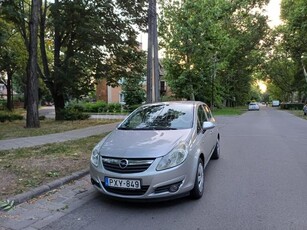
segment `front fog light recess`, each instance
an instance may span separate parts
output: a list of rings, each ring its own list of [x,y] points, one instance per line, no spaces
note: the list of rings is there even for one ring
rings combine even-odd
[[[176,192],[179,188],[180,184],[176,183],[178,184],[174,184],[170,186],[169,191],[172,192]]]

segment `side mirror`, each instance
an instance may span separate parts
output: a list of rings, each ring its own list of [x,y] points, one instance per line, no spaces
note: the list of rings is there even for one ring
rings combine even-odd
[[[203,126],[202,127],[203,131],[205,131],[211,129],[212,129],[216,126],[215,123],[209,121],[205,121],[204,123],[203,121]]]

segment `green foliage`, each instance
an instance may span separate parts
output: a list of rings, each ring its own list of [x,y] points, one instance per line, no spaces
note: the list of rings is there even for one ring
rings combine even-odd
[[[108,104],[106,102],[102,101],[98,101],[94,103],[88,102],[89,103],[84,103],[84,111],[89,112],[99,113],[100,112],[107,112],[107,108]]]
[[[0,209],[4,211],[8,211],[12,209],[14,206],[14,201],[12,200],[13,201],[7,200],[3,201],[0,201]]]
[[[82,112],[93,113],[117,113],[121,112],[122,107],[121,104],[117,103],[109,103],[109,104],[103,101],[91,102],[86,102],[80,101],[82,102],[75,101],[71,101],[71,102],[67,104],[65,108],[66,110]]]
[[[269,1],[264,0],[252,1],[198,1],[185,1],[181,4],[171,3],[168,1],[162,1],[162,14],[160,19],[161,45],[166,51],[166,57],[163,63],[165,70],[165,76],[168,83],[176,97],[183,98],[201,100],[210,103],[213,98],[213,103],[221,105],[225,103],[229,105],[243,104],[248,100],[253,71],[261,61],[261,53],[258,51],[260,42],[266,34],[268,29],[266,22],[266,18],[255,11],[251,11],[256,7],[260,7]]]
[[[81,120],[85,120],[91,117],[90,116],[89,114],[86,114],[78,110],[77,108],[73,107],[66,107],[66,108],[62,110],[63,116],[64,116],[64,120],[70,121]]]
[[[286,110],[302,110],[304,106],[304,103],[281,103],[280,108]]]
[[[146,10],[143,8],[145,1],[112,1],[114,2],[96,0],[92,1],[75,1],[65,0],[58,3],[51,4],[51,18],[54,25],[63,36],[58,37],[61,46],[57,52],[61,54],[58,67],[58,72],[53,76],[63,87],[64,93],[73,98],[79,98],[87,94],[94,89],[94,83],[93,79],[106,78],[109,85],[113,86],[117,86],[120,78],[128,76],[132,72],[138,71],[140,58],[144,55],[142,51],[138,50],[137,36],[136,27],[142,28],[145,18]]]
[[[53,178],[61,176],[59,175],[61,174],[57,171],[49,171],[47,174],[48,177],[53,177]]]
[[[122,108],[121,104],[117,103],[109,103],[107,107],[108,108],[108,112],[115,113],[120,112],[121,110],[121,106]]]
[[[108,85],[117,86],[119,79],[129,77],[133,74],[143,72],[144,66],[140,65],[141,61],[144,57],[145,53],[139,49],[137,38],[139,31],[145,31],[147,20],[146,0],[130,1],[103,1],[99,0],[85,1],[57,0],[55,1],[43,1],[42,14],[40,32],[40,59],[38,62],[40,73],[43,80],[49,90],[56,108],[56,113],[60,113],[61,109],[64,109],[66,102],[72,99],[78,99],[83,98],[94,90],[95,83],[95,79],[106,78]],[[28,28],[30,12],[29,7],[29,2],[26,0],[4,0],[1,6],[0,14],[8,22],[12,24],[14,33],[19,32],[25,45],[24,47],[28,47],[29,41],[29,32]],[[41,87],[41,92],[48,97],[45,87]],[[56,119],[63,118],[57,114]],[[50,99],[42,97],[44,101]],[[27,68],[24,68],[24,74]],[[22,46],[14,46],[19,48]]]
[[[76,110],[80,112],[84,112],[85,110],[85,106],[84,104],[74,100],[72,101],[70,101],[66,106],[66,108],[72,109]]]
[[[304,76],[304,67],[307,68],[307,15],[306,17],[307,2],[303,0],[281,0],[281,17],[284,23],[273,31],[267,42],[271,45],[271,49],[267,52],[271,54],[268,58],[267,65],[265,68],[268,72],[268,76],[271,81],[273,91],[279,93],[282,99],[286,101],[294,100],[303,101],[307,98],[307,77]],[[297,95],[295,99],[293,96]]]
[[[122,85],[123,92],[124,96],[124,99],[126,107],[130,107],[135,105],[139,105],[143,102],[145,101],[145,92],[143,84],[144,79],[143,75],[137,75],[133,76],[129,77],[131,78],[126,78]],[[145,66],[145,63],[143,63],[143,66]]]
[[[139,107],[140,105],[141,104],[137,104],[133,105],[128,105],[130,106],[126,105],[124,107],[125,111],[128,111],[129,113],[133,111]]]
[[[0,111],[0,122],[10,121],[9,122],[16,120],[23,120],[23,116],[22,115],[10,112]]]

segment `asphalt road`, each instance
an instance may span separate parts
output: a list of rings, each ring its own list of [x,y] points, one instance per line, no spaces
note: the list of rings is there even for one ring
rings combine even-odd
[[[211,161],[206,169],[205,193],[201,200],[194,201],[186,198],[160,203],[137,203],[121,202],[104,198],[97,192],[93,192],[86,202],[43,228],[44,230],[59,229],[87,229],[94,230],[98,229],[115,230],[121,229],[132,230],[151,230],[162,229],[169,230],[176,229],[199,230],[203,229],[214,230],[236,230],[240,229],[257,230],[286,230],[290,229],[297,230],[307,229],[307,121],[296,117],[286,112],[271,108],[262,107],[260,111],[250,111],[241,116],[224,119],[220,117],[221,147],[221,158],[216,161]]]

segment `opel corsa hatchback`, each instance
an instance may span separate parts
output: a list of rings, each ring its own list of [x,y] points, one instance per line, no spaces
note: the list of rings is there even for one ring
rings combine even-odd
[[[204,189],[204,170],[210,159],[218,159],[220,152],[220,136],[214,119],[209,108],[205,103],[192,101],[166,102],[143,105],[130,114],[118,127],[98,143],[92,152],[90,167],[91,182],[101,193],[114,197],[128,199],[162,199],[190,194],[191,197],[197,199],[202,197]]]

